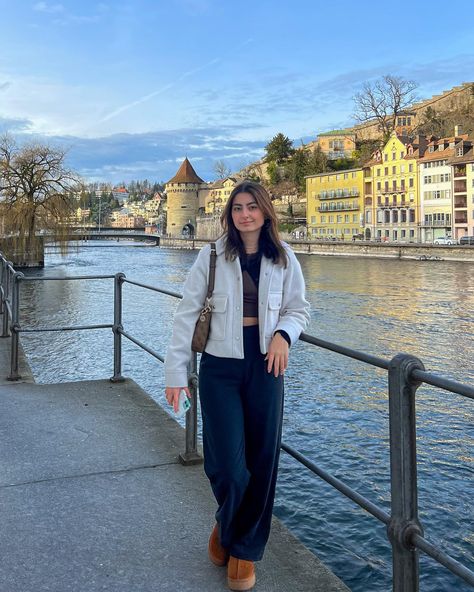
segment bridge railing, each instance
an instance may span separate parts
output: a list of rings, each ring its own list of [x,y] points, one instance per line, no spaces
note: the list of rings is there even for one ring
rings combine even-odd
[[[323,340],[303,333],[300,340],[313,346],[339,354],[387,371],[388,377],[389,407],[391,504],[391,514],[334,476],[283,441],[281,449],[386,525],[388,538],[392,548],[393,592],[419,592],[419,550],[423,552],[470,584],[474,586],[474,572],[453,558],[426,538],[419,518],[418,503],[415,400],[418,387],[424,383],[474,400],[474,388],[470,386],[426,371],[422,362],[416,357],[406,354],[399,354],[388,360]],[[161,362],[165,358],[125,330],[122,321],[122,286],[127,283],[175,298],[182,298],[181,294],[127,279],[123,272],[113,276],[27,277],[15,270],[2,256],[1,288],[3,320],[7,317],[12,338],[10,380],[20,379],[18,368],[18,338],[20,333],[47,331],[64,331],[111,328],[114,336],[114,373],[110,380],[115,381],[124,380],[121,372],[122,364],[121,339],[126,338]],[[99,279],[114,279],[114,324],[72,326],[68,327],[43,327],[31,329],[21,327],[19,321],[20,286],[22,282],[80,280],[94,280]],[[201,460],[197,447],[197,356],[193,353],[190,371],[189,387],[192,393],[192,409],[186,416],[185,452],[180,455],[182,464],[193,464]]]

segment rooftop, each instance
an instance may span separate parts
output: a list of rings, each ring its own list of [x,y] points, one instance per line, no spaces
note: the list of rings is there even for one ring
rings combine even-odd
[[[167,182],[167,184],[176,183],[186,183],[199,184],[204,182],[196,173],[190,162],[187,157],[186,157],[181,165],[178,170],[175,176]]]

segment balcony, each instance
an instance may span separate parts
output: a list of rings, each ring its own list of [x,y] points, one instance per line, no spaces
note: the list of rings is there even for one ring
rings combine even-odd
[[[466,176],[466,168],[464,167],[456,168],[455,166],[454,170],[454,174],[453,175],[455,178],[464,177]]]
[[[467,224],[468,220],[466,215],[465,217],[455,217],[454,223],[457,224]]]
[[[463,199],[461,199],[457,198],[454,202],[454,209],[467,209],[467,197]]]
[[[404,186],[397,186],[394,189],[394,187],[385,189],[377,190],[382,194],[404,193],[409,189]],[[415,190],[412,186],[411,190]]]
[[[420,226],[424,227],[433,228],[443,228],[450,229],[451,227],[451,221],[449,220],[432,220],[430,221],[422,221],[420,222]]]
[[[342,192],[338,193],[334,192],[323,192],[317,195],[316,197],[321,200],[338,199],[348,198],[352,197],[356,197],[360,196],[360,192],[358,191],[345,191],[347,192]]]
[[[379,203],[377,204],[377,208],[385,209],[386,208],[407,208],[409,204],[405,203],[395,203],[391,202],[393,203]]]
[[[467,185],[466,180],[462,180],[464,181],[454,181],[454,193],[466,193],[467,191]]]
[[[347,211],[356,211],[360,210],[360,209],[359,205],[355,206],[352,206],[348,204],[349,205],[345,205],[342,207],[336,208],[334,207],[330,208],[323,206],[319,206],[318,209],[319,212],[330,212],[328,213]]]

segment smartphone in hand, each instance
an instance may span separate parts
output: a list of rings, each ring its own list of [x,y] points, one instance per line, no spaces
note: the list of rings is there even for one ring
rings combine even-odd
[[[191,407],[191,403],[190,403],[189,399],[184,390],[181,390],[179,395],[178,404],[178,410],[175,414],[175,417],[179,418],[183,417],[186,413]]]

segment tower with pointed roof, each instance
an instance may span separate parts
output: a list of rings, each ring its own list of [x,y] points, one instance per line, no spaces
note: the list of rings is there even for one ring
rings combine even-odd
[[[186,156],[175,176],[166,183],[167,203],[167,233],[174,237],[190,236],[195,235],[196,229],[196,220],[199,204],[199,190],[204,182],[196,173]]]

